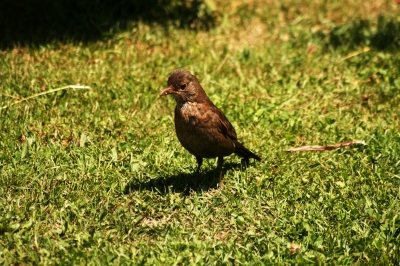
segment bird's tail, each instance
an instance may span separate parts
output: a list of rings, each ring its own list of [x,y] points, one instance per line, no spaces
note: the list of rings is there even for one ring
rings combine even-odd
[[[236,146],[235,154],[236,154],[242,157],[247,158],[253,158],[259,161],[261,160],[261,157],[260,157],[249,150],[240,143],[237,143]]]

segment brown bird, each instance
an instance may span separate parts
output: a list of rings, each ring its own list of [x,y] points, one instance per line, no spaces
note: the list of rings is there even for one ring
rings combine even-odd
[[[213,158],[218,157],[219,185],[222,188],[223,175],[222,171],[223,161],[223,157],[234,153],[246,159],[253,158],[257,160],[261,160],[261,158],[246,148],[242,144],[238,142],[236,131],[221,110],[216,107],[207,96],[196,77],[189,72],[181,69],[177,69],[168,77],[168,88],[162,91],[160,96],[164,96],[169,94],[176,100],[175,117],[175,127],[177,136],[183,147],[195,156],[198,164],[195,176],[195,186],[197,186],[197,181],[200,169],[204,158]]]

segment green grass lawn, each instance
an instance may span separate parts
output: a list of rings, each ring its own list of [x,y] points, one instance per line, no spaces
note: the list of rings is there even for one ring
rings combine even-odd
[[[175,17],[162,23],[158,21],[132,20],[125,28],[112,27],[100,37],[89,41],[67,37],[8,45],[0,50],[0,107],[10,106],[0,110],[0,265],[95,265],[99,264],[188,265],[263,265],[315,264],[322,265],[399,265],[400,258],[400,5],[393,1],[291,1],[286,4],[279,1],[216,1],[208,1],[199,9],[197,19],[190,22]],[[166,86],[168,76],[175,68],[184,68],[196,75],[211,99],[226,115],[235,127],[241,142],[264,159],[260,162],[252,161],[245,170],[238,156],[225,157],[223,190],[217,189],[216,159],[207,159],[203,165],[198,191],[190,190],[197,161],[179,143],[174,131],[173,118],[174,101],[168,97],[159,98],[159,94]],[[327,152],[287,153],[286,148],[308,145],[326,145],[355,139],[365,141],[367,146],[354,146]],[[65,89],[11,105],[16,100],[68,85],[86,85],[93,89]],[[291,253],[290,246],[300,244],[299,252]]]

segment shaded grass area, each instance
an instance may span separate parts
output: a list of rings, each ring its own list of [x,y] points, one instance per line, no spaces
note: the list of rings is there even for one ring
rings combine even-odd
[[[58,0],[54,1],[38,0],[20,0],[18,1],[1,1],[0,6],[0,32],[1,36],[0,47],[8,48],[18,44],[27,45],[45,45],[52,42],[87,42],[99,40],[106,40],[112,37],[116,32],[128,29],[132,23],[143,22],[150,24],[162,25],[166,27],[170,25],[183,28],[190,28],[207,29],[214,25],[213,5],[208,4],[200,0],[189,1],[185,0],[175,0],[171,1],[161,0],[134,1],[128,0],[119,0],[93,1],[89,0],[79,1],[68,1]]]
[[[374,24],[377,26],[372,26],[370,21],[363,19],[357,20],[350,24],[344,24],[333,28],[327,35],[321,34],[323,39],[326,40],[326,46],[336,48],[339,46],[346,46],[352,49],[362,46],[369,46],[379,50],[392,50],[393,52],[397,52],[400,45],[400,23],[395,19],[389,19],[384,16],[380,15]]]
[[[398,265],[400,255],[400,160],[400,114],[398,33],[391,30],[399,25],[396,2],[352,3],[311,1],[306,3],[294,1],[286,6],[272,1],[216,2],[219,15],[214,26],[207,31],[134,21],[124,30],[117,30],[105,40],[94,40],[83,45],[67,39],[34,45],[16,45],[0,51],[0,107],[17,99],[70,84],[89,85],[93,90],[65,90],[43,96],[0,110],[0,213],[0,263],[5,264],[245,264],[379,264]],[[261,163],[252,162],[245,169],[236,156],[227,157],[225,166],[225,188],[217,190],[216,160],[207,160],[203,165],[199,191],[191,191],[192,177],[197,162],[179,144],[174,132],[172,99],[159,99],[158,94],[165,87],[168,74],[177,67],[186,68],[196,75],[214,103],[222,109],[236,128],[240,140],[264,159]],[[287,147],[316,144],[323,145],[352,139],[364,140],[369,145],[319,153],[285,153]],[[301,244],[300,252],[292,255],[288,246],[293,243]],[[378,35],[385,41],[374,43]],[[366,45],[372,49],[363,52]]]

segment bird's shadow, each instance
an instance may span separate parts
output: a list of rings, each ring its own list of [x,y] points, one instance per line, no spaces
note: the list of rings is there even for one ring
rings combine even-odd
[[[125,186],[124,193],[127,194],[137,191],[154,191],[164,195],[170,193],[181,193],[184,195],[189,195],[191,191],[198,192],[207,191],[218,188],[218,172],[215,166],[215,168],[209,170],[201,171],[199,177],[197,187],[195,184],[195,173],[179,173],[175,175],[165,176],[161,176],[142,182],[136,180],[132,180]],[[226,177],[226,171],[232,169],[243,170],[249,166],[249,162],[243,159],[241,163],[234,163],[230,162],[224,163],[223,172],[225,179]]]

